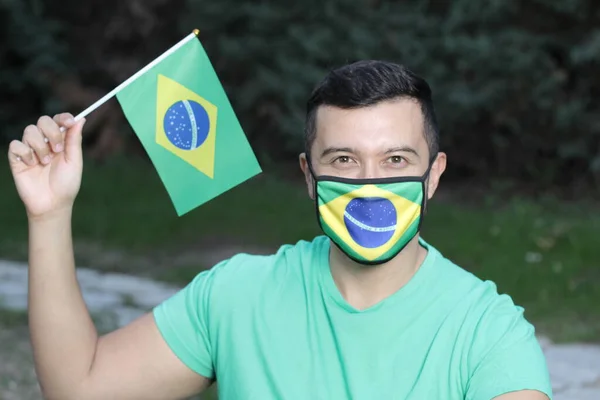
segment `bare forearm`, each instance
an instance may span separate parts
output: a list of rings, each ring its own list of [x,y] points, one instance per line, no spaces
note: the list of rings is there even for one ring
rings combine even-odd
[[[85,304],[76,278],[71,229],[71,211],[67,210],[42,219],[33,219],[29,221],[29,323],[37,373],[41,386],[48,398],[70,398],[69,392],[74,392],[87,375],[91,366],[97,342],[97,332]]]

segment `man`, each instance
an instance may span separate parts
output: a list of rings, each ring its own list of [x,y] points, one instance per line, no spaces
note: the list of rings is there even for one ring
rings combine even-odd
[[[30,234],[29,317],[36,369],[44,393],[48,399],[179,399],[200,392],[217,379],[221,399],[399,399],[540,400],[552,397],[546,364],[532,327],[507,295],[498,295],[492,282],[484,282],[450,262],[418,235],[428,201],[434,194],[446,165],[446,155],[438,150],[438,130],[428,83],[401,66],[387,62],[363,61],[332,71],[314,91],[308,103],[306,126],[306,152],[300,155],[300,164],[324,236],[282,247],[270,256],[237,255],[198,275],[187,287],[132,324],[99,338],[81,296],[75,275],[70,219],[82,172],[81,132],[84,122],[74,122],[69,114],[40,118],[36,126],[26,127],[22,140],[10,143],[9,158],[15,182],[28,214]],[[63,136],[58,126],[68,128]]]

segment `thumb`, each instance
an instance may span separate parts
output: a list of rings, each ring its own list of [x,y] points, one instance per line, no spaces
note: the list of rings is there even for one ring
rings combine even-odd
[[[65,156],[68,161],[78,161],[82,159],[82,130],[86,120],[84,118],[79,121],[66,132],[65,137]]]

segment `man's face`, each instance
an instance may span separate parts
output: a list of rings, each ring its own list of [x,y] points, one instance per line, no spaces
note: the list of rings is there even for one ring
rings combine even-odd
[[[420,105],[409,98],[379,103],[373,106],[348,110],[327,106],[319,107],[316,119],[316,138],[310,150],[312,165],[315,174],[357,179],[408,176],[422,176],[429,166],[430,156],[424,133],[424,123]],[[438,153],[428,178],[428,199],[433,196],[446,165],[446,157],[444,153]],[[310,197],[314,199],[314,184],[307,163],[306,156],[303,152],[300,156],[301,168],[305,175]]]

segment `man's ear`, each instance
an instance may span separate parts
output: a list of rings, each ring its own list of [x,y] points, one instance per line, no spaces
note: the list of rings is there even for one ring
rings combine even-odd
[[[312,200],[315,200],[314,185],[314,179],[310,171],[308,164],[308,160],[305,152],[300,154],[299,159],[300,167],[304,175],[307,188],[309,196]]]
[[[439,152],[435,160],[432,165],[427,181],[427,200],[431,199],[435,193],[438,187],[440,179],[446,168],[447,157],[445,153]]]

